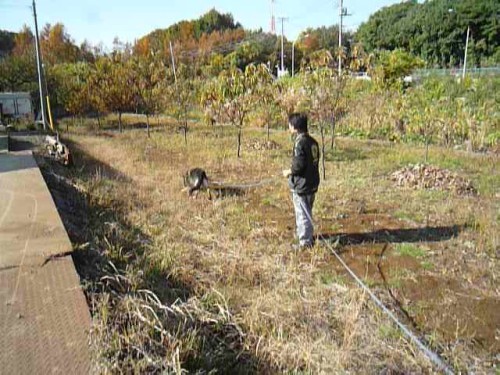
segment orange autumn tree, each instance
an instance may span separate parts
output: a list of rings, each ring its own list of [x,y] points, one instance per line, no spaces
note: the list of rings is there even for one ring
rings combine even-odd
[[[40,44],[45,63],[52,65],[59,63],[73,63],[77,61],[79,56],[79,49],[73,42],[69,34],[66,32],[65,27],[62,23],[58,23],[53,26],[46,24],[41,33],[40,38]]]
[[[21,31],[15,35],[14,42],[15,45],[12,53],[15,56],[23,56],[27,54],[34,54],[34,35],[30,28],[26,25],[24,25]]]

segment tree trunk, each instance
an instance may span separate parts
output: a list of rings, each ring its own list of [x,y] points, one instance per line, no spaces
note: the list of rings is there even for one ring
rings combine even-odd
[[[122,129],[122,114],[123,113],[119,112],[119,131],[121,134],[123,130]]]
[[[185,120],[183,128],[184,137],[185,145],[187,145],[187,138],[188,124],[186,120]]]
[[[97,118],[98,124],[98,128],[101,129],[101,123],[100,114],[101,113],[97,112]]]
[[[427,137],[426,136],[425,145],[425,159],[424,163],[427,164],[428,162],[429,143],[429,141]]]
[[[241,140],[242,130],[241,126],[239,127],[238,128],[237,145],[237,157],[239,158],[241,155]]]
[[[268,119],[267,124],[267,140],[269,143],[270,139],[270,119]]]
[[[428,126],[426,123],[425,128],[425,138],[424,136],[425,142],[425,158],[424,163],[426,164],[428,163],[428,159],[429,143],[429,133]]]
[[[146,118],[147,122],[146,120],[147,126],[147,135],[149,139],[150,137],[150,129],[149,116],[150,115],[146,114]]]
[[[324,128],[321,124],[320,126],[320,130],[322,147],[322,156],[321,154],[322,161],[323,179],[324,180],[326,180],[326,175],[325,156],[325,135]]]
[[[336,117],[332,116],[331,127],[331,148],[333,151],[334,147],[334,143],[335,133],[336,123],[335,118]]]

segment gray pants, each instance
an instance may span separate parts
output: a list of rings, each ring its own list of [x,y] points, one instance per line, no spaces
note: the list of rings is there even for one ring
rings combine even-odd
[[[305,195],[299,195],[292,191],[292,198],[294,206],[295,211],[296,223],[296,227],[297,235],[300,245],[305,246],[313,245],[314,241],[313,235],[314,229],[312,221],[312,211],[315,198],[315,194]]]

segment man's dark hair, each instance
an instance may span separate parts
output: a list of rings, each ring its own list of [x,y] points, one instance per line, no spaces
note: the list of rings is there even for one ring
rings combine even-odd
[[[300,113],[293,113],[289,115],[288,120],[291,126],[295,129],[300,133],[307,133],[308,131],[308,119],[306,114]]]

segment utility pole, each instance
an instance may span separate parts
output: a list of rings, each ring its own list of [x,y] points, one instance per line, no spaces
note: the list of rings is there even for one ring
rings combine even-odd
[[[173,46],[171,41],[169,41],[170,50],[171,56],[172,66],[174,77],[174,81],[177,86],[176,66],[175,68],[175,59],[173,51]]]
[[[469,38],[470,30],[470,26],[468,26],[467,30],[466,41],[464,57],[464,63],[463,70],[462,79],[465,79],[466,71],[467,59],[467,55]]]
[[[35,26],[35,42],[36,52],[37,66],[38,76],[39,90],[41,110],[41,117],[43,125],[43,129],[46,130],[46,108],[44,95],[43,84],[43,77],[42,79],[43,74],[41,54],[40,47],[38,29],[37,19],[36,8],[35,0],[33,0],[33,5],[32,3]]]
[[[343,0],[339,0],[339,15],[340,19],[339,26],[339,39],[338,66],[338,74],[340,78],[342,71],[342,54],[343,50],[342,43],[343,21],[343,17],[349,16],[351,14],[347,14],[347,9],[343,7]]]
[[[281,22],[281,74],[283,74],[284,70],[284,22],[288,20],[288,18],[286,17],[278,17],[278,18]]]
[[[339,27],[339,41],[338,62],[338,73],[339,77],[341,76],[342,66],[342,39],[343,19],[343,0],[339,0],[339,14],[340,18]]]

